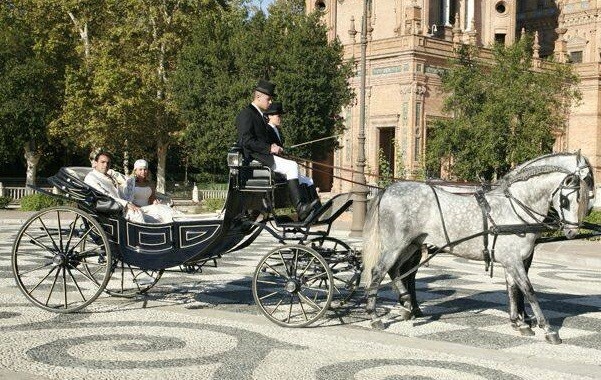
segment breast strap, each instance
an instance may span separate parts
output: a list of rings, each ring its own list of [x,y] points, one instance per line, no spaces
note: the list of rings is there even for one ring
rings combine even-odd
[[[491,251],[488,248],[488,236],[491,232],[488,226],[489,220],[493,227],[496,232],[495,224],[490,214],[491,209],[490,205],[486,199],[483,190],[478,190],[474,195],[481,209],[483,221],[483,240],[484,246],[483,253],[485,264],[485,271],[488,271],[490,267],[490,274],[491,278],[493,277],[494,263],[494,250],[498,234],[493,232],[493,243]]]

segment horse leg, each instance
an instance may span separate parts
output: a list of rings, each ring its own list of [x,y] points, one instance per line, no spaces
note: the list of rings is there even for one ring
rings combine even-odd
[[[401,312],[401,318],[404,320],[408,320],[414,317],[419,317],[423,316],[417,302],[415,286],[415,279],[417,270],[414,271],[406,277],[401,280],[400,277],[413,268],[418,265],[421,259],[421,252],[418,246],[411,246],[407,249],[411,249],[415,248],[414,253],[410,258],[410,259],[402,264],[396,263],[388,272],[388,273],[392,280],[392,284],[399,296],[399,302],[403,310]]]
[[[563,343],[559,336],[558,332],[553,329],[548,322],[545,317],[540,306],[531,283],[529,279],[525,268],[522,261],[515,265],[506,265],[506,271],[511,278],[512,282],[516,284],[530,304],[538,322],[538,326],[545,331],[545,338],[549,343],[556,344]]]
[[[506,271],[506,279],[509,308],[509,314],[511,325],[515,330],[519,331],[522,336],[530,336],[534,335],[534,331],[531,328],[530,324],[524,320],[524,295]]]
[[[366,307],[366,311],[371,320],[370,324],[372,328],[379,329],[384,329],[384,325],[381,320],[381,318],[377,316],[376,309],[377,292],[380,284],[384,278],[387,271],[387,267],[380,259],[378,263],[372,268],[371,281],[367,286],[367,292],[366,296],[367,300]],[[380,257],[387,257],[395,252],[389,251],[383,251]]]
[[[367,296],[366,311],[371,320],[370,324],[372,328],[379,329],[381,330],[385,327],[381,320],[381,318],[377,316],[376,309],[376,305],[377,293],[379,285],[383,279],[384,275],[379,273],[373,273],[371,282],[367,289]]]

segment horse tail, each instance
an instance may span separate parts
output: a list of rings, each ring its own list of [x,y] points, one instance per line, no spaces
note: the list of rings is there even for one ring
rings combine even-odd
[[[363,269],[362,273],[363,281],[366,287],[370,285],[372,274],[372,269],[376,264],[381,252],[380,251],[379,217],[379,206],[385,190],[381,190],[370,202],[363,230],[363,249],[362,253]]]

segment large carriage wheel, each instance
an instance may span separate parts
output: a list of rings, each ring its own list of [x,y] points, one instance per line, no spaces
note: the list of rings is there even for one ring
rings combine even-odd
[[[68,206],[59,206],[40,211],[28,219],[18,233],[12,249],[12,270],[18,286],[23,293],[33,304],[46,310],[63,313],[73,312],[82,309],[95,300],[103,291],[111,275],[111,267],[105,264],[113,260],[107,237],[101,226],[86,212]],[[91,277],[90,272],[96,273]]]
[[[301,245],[287,245],[273,250],[263,257],[256,268],[252,284],[253,296],[262,313],[269,319],[279,325],[289,327],[305,327],[322,317],[329,307],[333,296],[333,278],[328,264],[321,255],[311,248]]]
[[[361,264],[360,259],[348,244],[338,239],[328,236],[321,236],[311,239],[311,248],[318,252],[327,261],[333,276],[334,293],[337,298],[340,297],[340,303],[343,304],[347,302],[358,288],[360,283],[361,269]]]

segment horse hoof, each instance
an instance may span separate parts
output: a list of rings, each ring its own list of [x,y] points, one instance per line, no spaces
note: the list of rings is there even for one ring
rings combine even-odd
[[[370,323],[372,328],[379,330],[384,330],[385,327],[382,321],[378,319],[379,320],[374,320]]]
[[[522,336],[534,336],[535,334],[533,330],[528,326],[522,326],[518,328],[518,330]]]
[[[553,344],[561,344],[562,342],[562,340],[557,332],[548,332],[550,333],[546,333],[545,338],[548,343]]]
[[[414,317],[419,318],[424,316],[424,315],[420,308],[416,308],[418,309],[414,309],[412,313]]]

